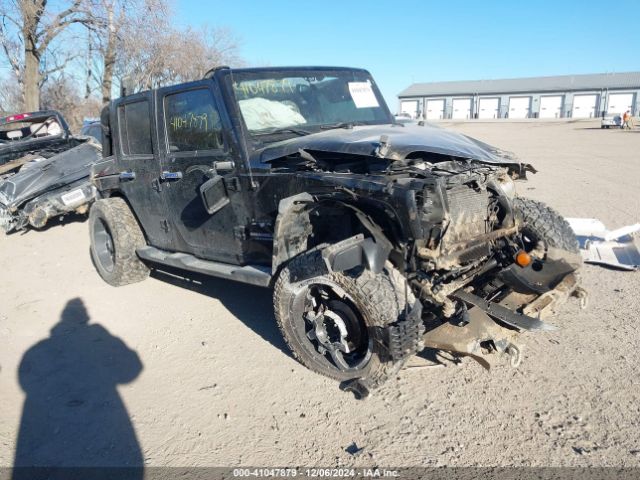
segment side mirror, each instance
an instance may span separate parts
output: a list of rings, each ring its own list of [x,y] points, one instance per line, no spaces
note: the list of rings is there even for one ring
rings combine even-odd
[[[210,214],[214,214],[231,202],[228,197],[227,190],[223,177],[219,175],[215,175],[201,185],[199,189],[202,202],[206,211]]]

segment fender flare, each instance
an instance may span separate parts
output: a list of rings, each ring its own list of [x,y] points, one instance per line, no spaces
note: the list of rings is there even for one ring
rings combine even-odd
[[[332,271],[343,271],[359,265],[363,265],[377,273],[381,271],[393,247],[392,243],[385,235],[381,227],[362,210],[348,201],[333,197],[329,200],[351,210],[371,236],[369,237],[359,234],[323,248],[323,257],[328,268]],[[279,202],[278,213],[274,227],[273,241],[272,272],[276,272],[283,263],[308,249],[308,239],[313,230],[309,217],[309,212],[314,208],[328,201],[313,196],[306,191],[283,199]]]

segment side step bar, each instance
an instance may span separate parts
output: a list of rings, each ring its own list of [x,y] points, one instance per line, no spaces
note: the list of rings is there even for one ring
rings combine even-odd
[[[169,266],[190,271],[265,287],[269,286],[271,278],[271,270],[269,267],[257,266],[240,266],[200,259],[192,255],[184,253],[175,253],[161,250],[150,246],[146,246],[135,251],[141,259],[144,260]]]

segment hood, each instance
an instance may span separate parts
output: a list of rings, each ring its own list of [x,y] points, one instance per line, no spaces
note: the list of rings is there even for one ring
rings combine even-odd
[[[0,202],[9,208],[17,206],[43,193],[71,183],[89,175],[91,164],[101,158],[101,147],[91,140],[78,146],[45,160],[25,164],[20,171],[0,183]]]
[[[402,160],[410,154],[421,151],[483,162],[489,164],[523,166],[511,154],[462,134],[431,125],[388,125],[358,126],[351,128],[336,128],[271,144],[255,153],[259,162],[268,162],[284,156],[293,154],[300,149],[313,151],[330,152],[368,156],[376,156],[393,160]]]

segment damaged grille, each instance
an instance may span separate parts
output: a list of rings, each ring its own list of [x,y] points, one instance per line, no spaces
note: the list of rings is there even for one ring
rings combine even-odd
[[[474,237],[488,233],[488,220],[491,201],[489,194],[486,190],[476,190],[466,185],[456,185],[447,191],[450,222],[445,235],[445,241],[448,246],[467,241]]]

